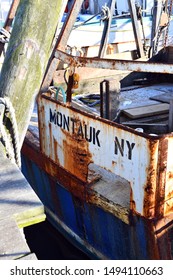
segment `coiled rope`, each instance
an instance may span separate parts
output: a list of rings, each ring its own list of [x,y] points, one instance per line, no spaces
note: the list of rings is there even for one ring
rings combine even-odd
[[[9,157],[11,161],[16,163],[20,169],[21,165],[21,161],[19,143],[19,138],[17,124],[15,116],[15,111],[9,99],[0,97],[0,104],[4,105],[4,115],[7,115],[8,113],[8,118],[9,118],[11,123],[11,127],[9,131],[9,133],[7,133],[7,129],[5,126],[3,121],[4,117],[5,116],[1,116],[0,121],[0,126],[1,140],[6,149],[7,156]]]

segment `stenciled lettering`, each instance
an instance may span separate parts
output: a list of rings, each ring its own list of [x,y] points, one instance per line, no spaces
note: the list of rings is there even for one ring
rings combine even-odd
[[[85,139],[89,142],[93,141],[92,140],[92,132],[93,130],[91,126],[90,126],[88,130],[88,127],[85,123],[85,131],[84,129],[85,133]]]
[[[135,145],[135,143],[131,143],[128,141],[126,141],[128,148],[128,159],[130,159],[131,161],[132,157],[132,151]]]
[[[65,129],[69,131],[69,124],[70,120],[69,115],[67,118],[64,114],[63,117],[63,129]]]
[[[49,121],[54,123],[55,125],[56,123],[56,111],[55,109],[53,113],[51,109],[49,110],[50,114],[49,117]]]
[[[96,130],[94,127],[84,124],[79,120],[77,120],[64,114],[55,110],[53,112],[50,107],[50,113],[49,120],[52,124],[53,123],[59,127],[72,133],[73,134],[77,134],[78,137],[80,137],[90,143],[93,143],[93,145],[98,145],[96,146],[100,147],[100,140],[99,138],[100,134],[100,130]]]
[[[76,133],[75,132],[75,124],[76,120],[72,118],[70,118],[70,120],[72,123],[72,134]]]
[[[97,142],[97,144],[100,148],[100,142],[98,136],[100,132],[100,130],[98,130],[96,131],[94,127],[93,130],[93,142],[94,146]]]
[[[136,144],[132,142],[131,144],[128,140],[125,141],[124,139],[120,139],[120,141],[116,135],[114,143],[114,154],[118,155],[119,151],[122,157],[124,157],[124,152],[127,151],[127,156],[130,161],[132,158],[132,152],[135,145]]]
[[[56,124],[60,127],[62,127],[63,118],[61,113],[59,112],[57,112],[57,118],[56,116],[57,123]]]

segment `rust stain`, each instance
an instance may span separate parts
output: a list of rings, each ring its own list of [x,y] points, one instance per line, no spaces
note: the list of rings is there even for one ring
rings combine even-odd
[[[44,118],[43,116],[45,115],[45,110],[43,105],[41,106],[39,106],[38,109],[38,122],[39,134],[41,135],[40,139],[40,143],[41,151],[43,151],[43,144],[45,141],[44,132],[43,134],[44,128],[44,123],[43,125],[41,120],[45,119]],[[40,98],[41,97],[38,97],[38,101]],[[41,104],[41,101],[40,102]]]
[[[150,162],[149,167],[146,171],[147,175],[147,181],[145,186],[144,187],[144,195],[143,208],[143,212],[145,217],[151,218],[155,216],[155,199],[156,185],[157,177],[156,179],[157,171],[156,169],[157,165],[157,157],[156,159],[158,144],[157,146],[158,142],[157,140],[149,140],[149,144],[148,146],[150,153]]]
[[[133,247],[137,253],[139,249],[138,235],[137,237],[136,232],[136,225],[140,223],[141,224],[143,225],[143,228],[145,232],[146,248],[146,249],[148,256],[149,259],[157,260],[160,258],[158,248],[157,241],[155,233],[155,228],[152,218],[151,220],[132,212],[131,211],[129,218],[130,220],[131,232],[133,240]]]
[[[173,198],[173,190],[171,191],[167,194],[167,199],[169,199]]]
[[[130,192],[130,209],[132,212],[136,212],[136,205],[135,201],[133,197],[133,191],[131,187]]]
[[[156,192],[156,196],[155,211],[157,217],[163,217],[164,213],[165,192],[166,180],[166,171],[167,165],[168,147],[168,139],[166,138],[162,138],[164,139],[160,139],[159,144],[159,151],[158,170],[158,179]]]
[[[160,259],[160,254],[157,242],[157,238],[155,234],[155,229],[154,224],[152,219],[146,219],[142,217],[143,222],[144,222],[146,234],[147,246],[147,252],[149,252],[150,259],[155,260],[153,259],[157,260]]]
[[[59,163],[59,160],[57,152],[58,148],[58,141],[57,143],[56,139],[53,140],[54,147],[53,151],[54,149],[54,152],[55,162]]]
[[[52,140],[52,137],[49,137],[49,141],[50,149],[51,151],[53,146]],[[52,135],[52,126],[50,122],[49,125],[49,135]],[[42,133],[42,135],[43,135],[43,134]]]
[[[165,208],[166,210],[164,214],[168,214],[173,212],[173,197],[169,198],[171,199],[166,200],[165,204]],[[172,192],[171,197],[173,194]]]
[[[173,259],[172,258],[171,241],[172,239],[169,234],[173,227],[173,213],[171,213],[160,219],[155,221],[154,224],[155,230],[155,234],[157,239],[157,243],[159,252],[160,259],[167,260]]]
[[[25,141],[22,148],[22,154],[27,158],[33,162],[42,170],[47,173],[49,177],[55,180],[70,192],[76,197],[80,198],[83,201],[87,200],[86,199],[86,190],[87,184],[72,174],[68,172],[57,163],[56,163],[40,151],[39,142],[33,142],[33,138],[32,134],[30,134]]]
[[[80,179],[86,182],[87,182],[88,172],[88,166],[92,161],[92,156],[90,152],[89,151],[89,143],[84,139],[76,135],[71,135],[65,131],[64,132],[66,135],[66,140],[63,140],[63,144],[64,162],[64,168],[76,176]]]

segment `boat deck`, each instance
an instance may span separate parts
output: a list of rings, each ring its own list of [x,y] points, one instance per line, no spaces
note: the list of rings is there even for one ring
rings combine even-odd
[[[111,94],[110,101],[114,116],[114,111],[117,112],[116,118],[111,120],[123,124],[132,128],[142,127],[144,133],[155,134],[164,134],[170,132],[172,129],[169,124],[170,102],[173,98],[173,87],[171,83],[155,83],[153,84],[149,83],[145,84],[145,79],[143,84],[135,85],[122,88],[116,97],[116,93],[112,92]],[[92,93],[90,94],[82,94],[74,95],[72,99],[72,106],[80,110],[84,110],[88,112],[97,116],[100,116],[100,93]],[[30,126],[30,130],[34,130],[35,124],[32,122]],[[36,107],[34,113],[31,120],[33,121],[36,116]],[[63,96],[59,95],[59,100],[62,101],[62,97]],[[54,99],[55,95],[55,90],[52,95]]]

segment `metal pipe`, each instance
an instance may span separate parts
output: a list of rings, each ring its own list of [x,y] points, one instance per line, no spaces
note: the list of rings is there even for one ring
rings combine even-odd
[[[173,74],[173,64],[156,63],[152,62],[130,61],[132,60],[118,60],[112,59],[96,58],[76,57],[67,54],[59,50],[57,50],[55,54],[55,57],[59,59],[65,63],[70,65],[74,67],[86,67],[97,68],[115,70],[131,71],[140,72],[156,73]]]

